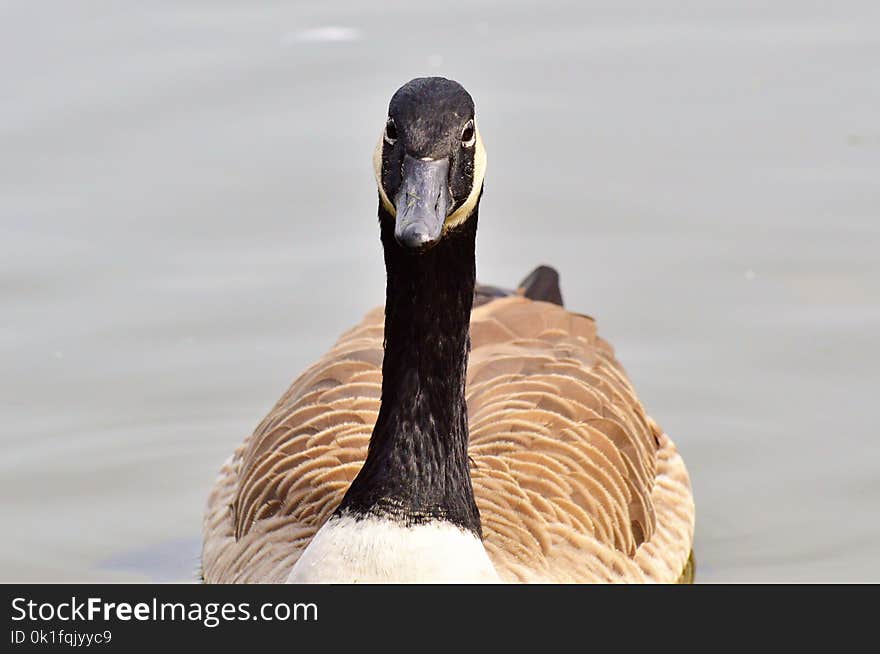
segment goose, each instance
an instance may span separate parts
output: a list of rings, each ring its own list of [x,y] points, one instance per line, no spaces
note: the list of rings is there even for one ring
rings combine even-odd
[[[208,499],[203,528],[202,577],[206,583],[311,583],[690,582],[693,578],[694,503],[687,470],[671,438],[646,414],[610,345],[598,336],[594,319],[564,309],[555,270],[540,266],[513,291],[475,283],[475,242],[487,155],[476,121],[473,98],[458,82],[432,76],[409,81],[394,94],[373,160],[378,190],[378,219],[387,277],[385,305],[371,311],[295,381],[257,427],[224,464]]]

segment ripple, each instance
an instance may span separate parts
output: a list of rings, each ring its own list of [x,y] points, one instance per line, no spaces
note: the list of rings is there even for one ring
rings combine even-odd
[[[340,26],[324,26],[320,27],[312,28],[291,32],[286,34],[281,38],[282,45],[289,46],[299,43],[346,42],[357,41],[362,38],[362,34],[360,30],[352,27]]]

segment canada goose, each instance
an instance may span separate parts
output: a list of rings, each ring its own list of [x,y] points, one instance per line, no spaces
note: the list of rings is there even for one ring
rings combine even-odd
[[[687,471],[672,441],[644,411],[609,345],[598,337],[593,319],[564,310],[554,271],[541,267],[513,293],[487,287],[475,286],[475,238],[487,156],[476,125],[472,97],[457,82],[435,77],[414,79],[395,92],[374,158],[379,198],[378,214],[387,274],[386,307],[373,310],[292,384],[268,415],[224,465],[208,502],[204,524],[203,577],[208,582],[589,582],[690,581],[694,507]]]

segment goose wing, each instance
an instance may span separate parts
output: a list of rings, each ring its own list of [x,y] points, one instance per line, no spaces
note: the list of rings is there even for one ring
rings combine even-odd
[[[686,568],[692,544],[694,511],[688,475],[673,443],[645,413],[609,345],[597,336],[594,322],[554,304],[513,296],[496,299],[473,310],[467,392],[474,494],[481,513],[485,546],[503,580],[515,581],[676,581]],[[378,307],[357,326],[343,335],[326,355],[300,376],[223,467],[209,499],[204,526],[203,575],[210,582],[282,582],[321,524],[330,516],[361,466],[379,406],[384,312]]]
[[[493,302],[474,312],[468,382],[470,453],[476,465],[472,475],[483,526],[485,545],[502,578],[512,581],[677,581],[690,556],[693,530],[693,502],[686,470],[672,442],[646,414],[611,347],[597,335],[594,321],[553,304],[512,297]]]

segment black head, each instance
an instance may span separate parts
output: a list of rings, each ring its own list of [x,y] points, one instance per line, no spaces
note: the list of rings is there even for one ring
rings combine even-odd
[[[395,221],[395,238],[402,247],[421,253],[436,244],[448,230],[461,224],[469,218],[479,199],[485,171],[486,155],[475,123],[474,104],[469,93],[457,82],[440,77],[416,78],[400,88],[391,99],[383,135],[377,148],[374,163],[381,203],[389,217]]]

